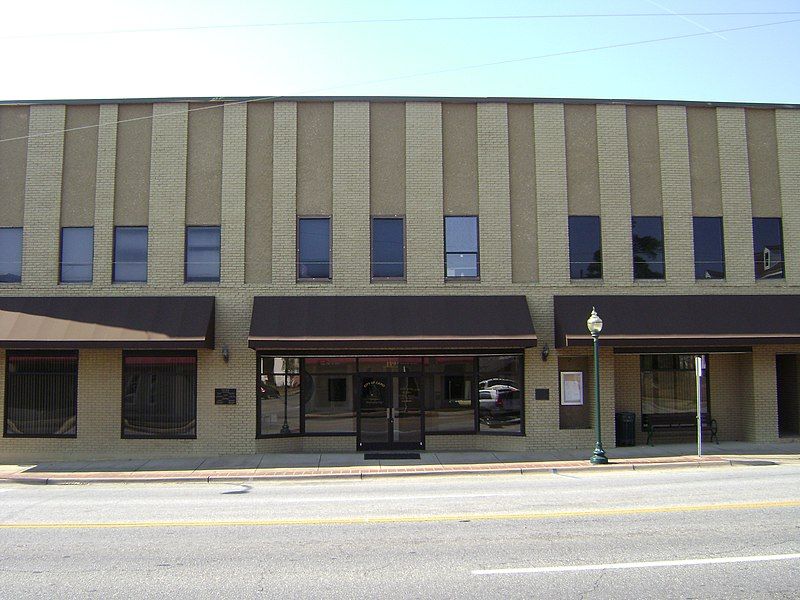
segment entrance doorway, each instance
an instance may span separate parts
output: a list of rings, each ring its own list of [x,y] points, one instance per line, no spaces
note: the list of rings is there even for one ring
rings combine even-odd
[[[800,366],[798,362],[800,355],[776,355],[776,362],[778,419],[779,436],[784,437],[795,437],[800,436]]]
[[[422,379],[421,375],[393,374],[372,374],[360,376],[357,390],[358,406],[357,444],[358,450],[397,450],[424,449]]]

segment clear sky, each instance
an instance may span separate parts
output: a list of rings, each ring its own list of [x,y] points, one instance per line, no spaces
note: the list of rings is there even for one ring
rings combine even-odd
[[[351,0],[347,1],[77,0],[3,0],[0,5],[0,100],[33,99],[328,95],[465,96],[623,98],[800,103],[800,0]],[[715,15],[710,13],[772,13]],[[598,16],[638,14],[651,16]],[[750,26],[788,21],[756,28]]]

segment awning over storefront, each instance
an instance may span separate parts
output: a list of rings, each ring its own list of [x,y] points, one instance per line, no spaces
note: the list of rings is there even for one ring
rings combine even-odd
[[[600,296],[589,295],[585,296],[554,296],[555,340],[557,347],[592,345],[592,340],[587,329],[586,323],[593,306],[603,321],[601,343],[605,345],[627,347],[697,347],[792,343],[800,343],[800,295],[719,295],[685,296],[666,295],[656,296]]]
[[[525,296],[336,296],[294,297],[255,297],[249,339],[250,348],[274,351],[352,351],[406,349],[519,349],[536,345],[536,337]]]
[[[214,297],[187,297],[181,296],[133,297],[0,297],[0,348],[88,348],[92,347],[137,348],[214,348]]]

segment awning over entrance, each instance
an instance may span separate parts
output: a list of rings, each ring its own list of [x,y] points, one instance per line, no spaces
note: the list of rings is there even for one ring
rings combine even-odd
[[[133,297],[0,297],[0,348],[87,348],[92,347],[141,348],[214,348],[214,297],[187,297],[181,296]]]
[[[536,337],[526,299],[522,296],[334,296],[255,297],[249,339],[250,348],[274,351],[358,351],[384,349],[512,349],[536,346]]]
[[[591,345],[592,341],[587,329],[586,322],[594,306],[604,323],[600,338],[603,345],[632,347],[696,347],[791,343],[800,343],[800,295],[719,295],[685,296],[666,295],[658,296],[554,296],[555,334],[557,347]]]

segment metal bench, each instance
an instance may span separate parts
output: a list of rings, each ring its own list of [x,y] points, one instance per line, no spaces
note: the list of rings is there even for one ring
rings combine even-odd
[[[642,420],[643,430],[647,432],[647,444],[653,446],[653,434],[656,429],[696,429],[696,413],[659,413],[657,414],[642,414]],[[701,430],[710,432],[710,441],[719,443],[717,435],[717,422],[707,413],[701,413]]]

